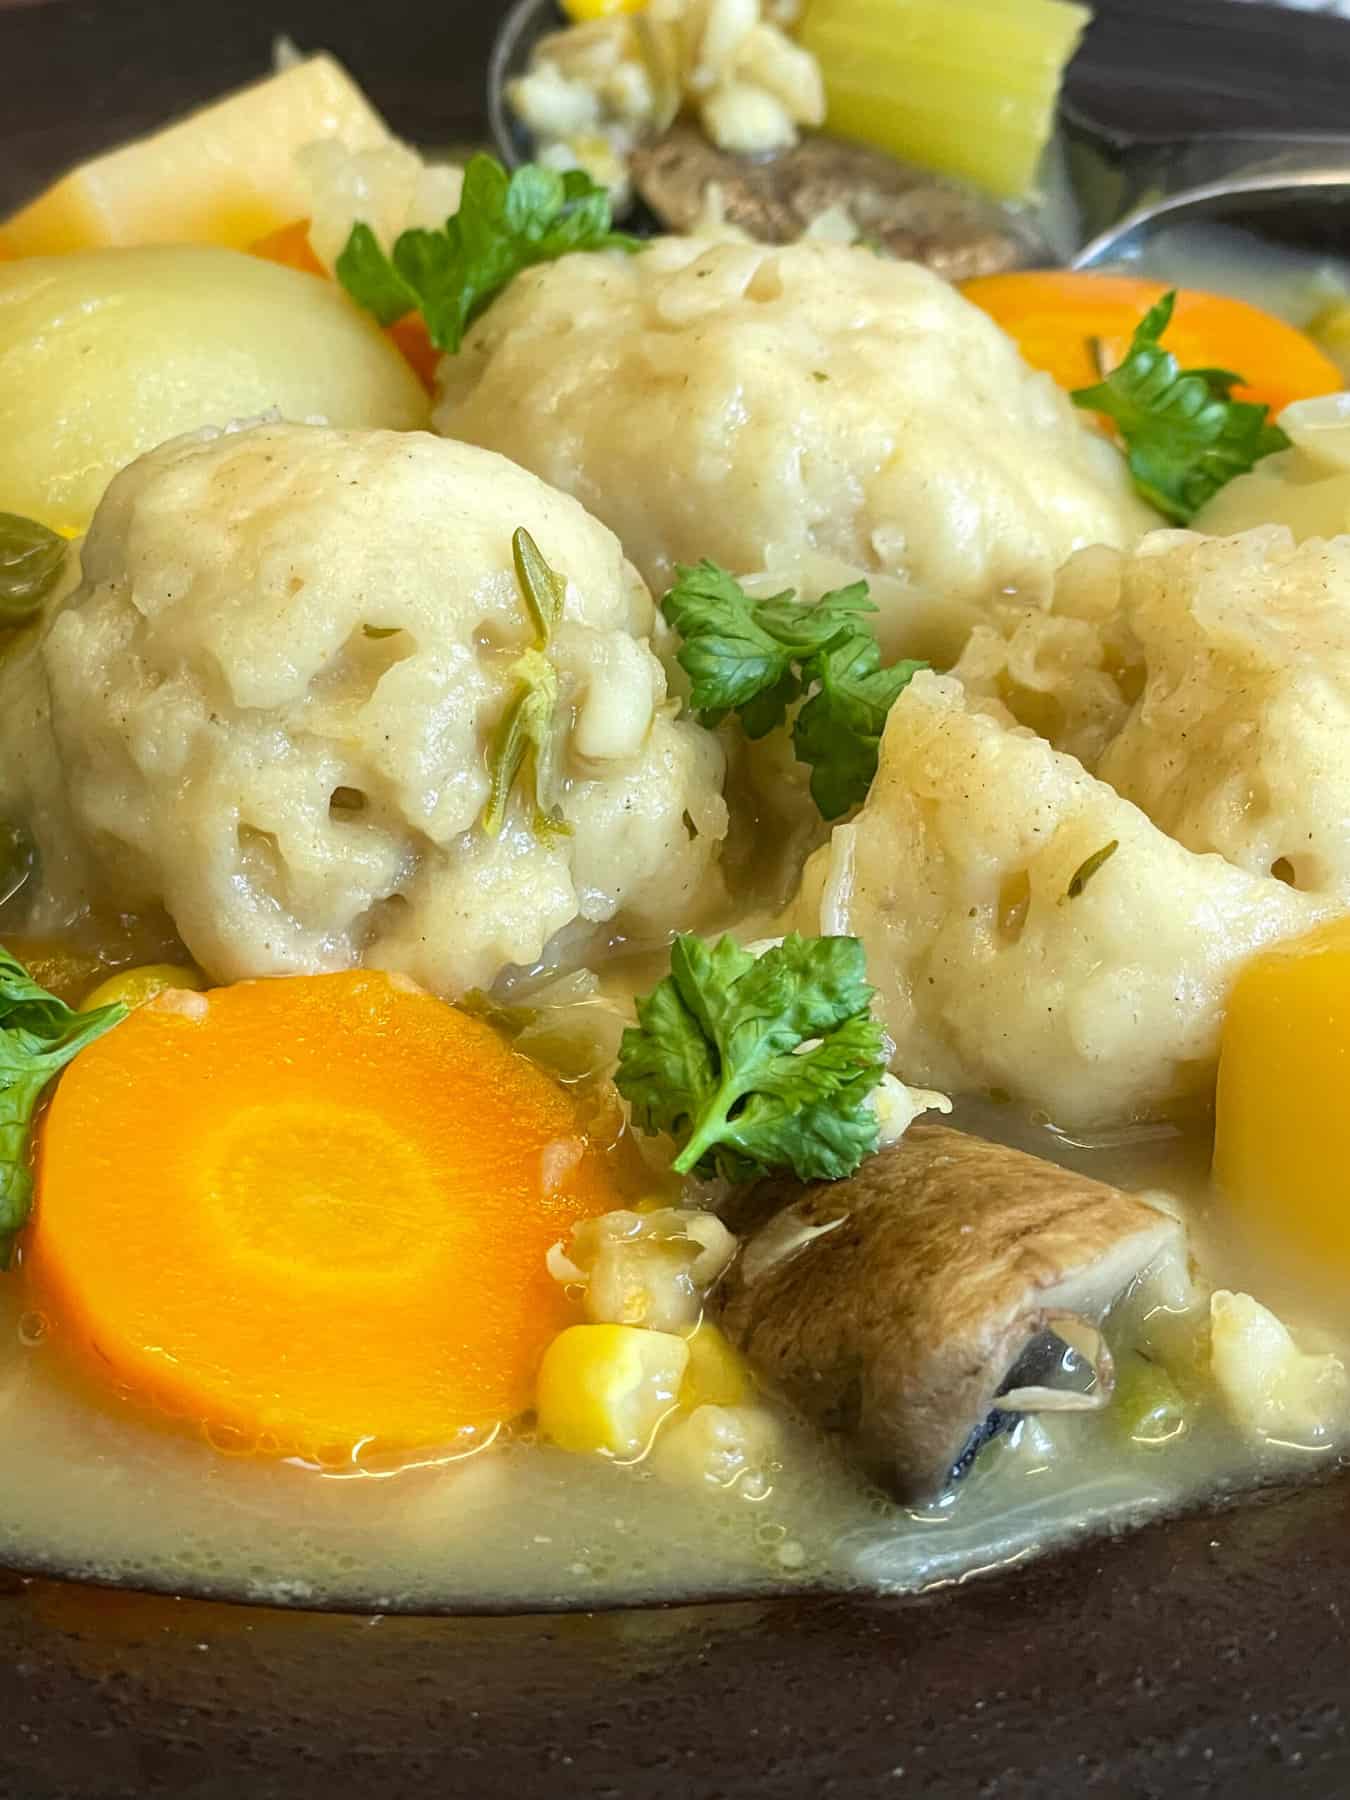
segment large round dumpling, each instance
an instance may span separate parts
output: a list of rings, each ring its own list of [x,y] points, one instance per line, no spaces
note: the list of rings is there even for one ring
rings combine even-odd
[[[1127,545],[1157,520],[1133,495],[1119,454],[1085,423],[1047,376],[1032,371],[1000,328],[931,272],[859,249],[808,242],[782,248],[664,239],[630,257],[582,255],[524,273],[471,331],[461,355],[443,362],[436,429],[500,451],[575,496],[613,528],[654,590],[669,583],[675,565],[710,557],[743,576],[764,569],[813,593],[862,573],[872,578],[885,651],[954,657],[984,598],[1012,587],[1043,598],[1055,568],[1083,544]]]
[[[25,731],[45,710],[65,797],[60,817],[50,810],[55,783],[32,774],[33,828],[56,886],[129,910],[163,904],[194,956],[218,979],[339,969],[361,962],[399,970],[452,995],[560,949],[579,958],[599,931],[655,935],[692,920],[716,893],[717,848],[726,828],[721,750],[709,732],[673,717],[661,665],[651,648],[652,600],[611,533],[574,502],[496,455],[426,435],[267,424],[175,440],[140,459],[112,483],[83,549],[83,578],[27,660],[28,700],[5,708]],[[498,831],[487,817],[489,774],[508,713],[540,677],[557,691],[535,771],[526,758]],[[513,535],[523,526],[566,589],[543,651],[513,563]]]

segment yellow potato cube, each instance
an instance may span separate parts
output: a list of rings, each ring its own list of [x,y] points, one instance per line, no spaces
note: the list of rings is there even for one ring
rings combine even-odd
[[[626,1325],[588,1324],[567,1328],[548,1346],[541,1364],[537,1385],[536,1408],[540,1430],[563,1450],[579,1454],[605,1454],[620,1460],[633,1460],[644,1454],[664,1418],[677,1406],[690,1355],[687,1341],[675,1335]]]
[[[1243,968],[1230,998],[1222,1041],[1217,1103],[1215,1173],[1229,1207],[1255,1240],[1275,1240],[1342,1279],[1350,1269],[1350,1102],[1350,919],[1335,920],[1304,937],[1261,953]]]
[[[289,420],[321,416],[338,428],[421,429],[428,421],[428,397],[393,343],[335,284],[234,251],[197,246],[122,249],[0,263],[0,508],[66,531],[83,531],[112,476],[146,450],[180,433],[277,410]]]
[[[348,74],[330,57],[322,54],[230,94],[153,135],[125,144],[76,168],[0,226],[0,249],[12,256],[49,255],[103,246],[175,243],[207,243],[240,248],[310,212],[309,188],[294,160],[300,146],[322,138],[338,138],[351,149],[377,148],[393,141],[387,126]]]

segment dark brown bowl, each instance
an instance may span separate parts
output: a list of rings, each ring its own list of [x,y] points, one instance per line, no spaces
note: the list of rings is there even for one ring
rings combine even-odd
[[[1333,1482],[1263,1495],[1222,1513],[1189,1517],[904,1600],[792,1599],[547,1618],[375,1618],[274,1611],[119,1592],[0,1573],[0,1800],[142,1800],[166,1794],[205,1800],[385,1800],[402,1795],[613,1800],[804,1800],[809,1797],[1223,1796],[1225,1800],[1350,1796],[1350,1486]],[[482,0],[155,0],[0,0],[1,212],[70,161],[261,71],[275,30],[342,56],[407,136],[446,144],[482,135],[482,76],[500,8]],[[1120,0],[1105,6],[1074,78],[1075,101],[1122,131],[1167,137],[1196,128],[1346,129],[1350,25],[1223,0]]]

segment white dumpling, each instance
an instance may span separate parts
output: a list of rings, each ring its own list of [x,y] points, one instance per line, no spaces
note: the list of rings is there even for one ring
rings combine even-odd
[[[436,429],[500,451],[574,495],[613,528],[655,592],[669,585],[676,564],[711,557],[742,576],[763,570],[814,595],[864,574],[872,580],[885,652],[954,658],[984,601],[1010,587],[1044,599],[1056,567],[1080,545],[1133,543],[1157,518],[1134,497],[1120,457],[989,318],[928,270],[846,246],[808,242],[786,247],[664,239],[633,255],[579,255],[522,274],[470,332],[461,355],[443,360]]]
[[[860,936],[902,1078],[950,1092],[1000,1090],[1043,1109],[1063,1127],[1099,1126],[1153,1111],[1212,1088],[1225,995],[1236,969],[1257,947],[1312,927],[1327,908],[1274,879],[1246,874],[1217,856],[1198,856],[1167,837],[1141,811],[1034,734],[977,709],[953,678],[921,673],[893,706],[883,740],[880,770],[865,805],[810,861],[788,923],[799,930]],[[1085,881],[1085,868],[1110,845],[1116,846]]]
[[[1251,874],[1274,874],[1304,891],[1350,901],[1350,537],[1296,543],[1286,527],[1268,526],[1222,540],[1179,531],[1153,533],[1130,555],[1099,549],[1080,553],[1061,571],[1050,610],[1003,606],[975,631],[955,673],[974,691],[1074,755],[1188,849],[1217,853]]]
[[[83,548],[83,579],[34,648],[7,673],[16,732],[49,722],[48,753],[25,752],[30,815],[56,901],[166,908],[195,958],[218,979],[340,969],[361,962],[403,971],[444,994],[490,983],[506,965],[535,963],[560,937],[574,955],[616,927],[651,936],[692,920],[719,890],[718,849],[726,828],[721,751],[713,735],[675,717],[652,646],[653,602],[613,536],[577,504],[495,455],[426,435],[265,424],[176,440],[139,460],[112,483]],[[555,801],[571,833],[537,835],[530,807],[515,804],[499,837],[483,830],[490,739],[520,686],[515,664],[535,636],[512,566],[512,533],[523,525],[566,584],[565,609],[545,653],[557,672]]]

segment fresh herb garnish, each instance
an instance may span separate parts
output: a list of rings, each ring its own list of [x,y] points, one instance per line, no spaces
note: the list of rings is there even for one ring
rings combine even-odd
[[[1136,488],[1142,497],[1175,523],[1186,525],[1229,480],[1248,471],[1265,456],[1289,448],[1290,440],[1280,427],[1268,421],[1269,406],[1232,399],[1232,388],[1243,384],[1241,375],[1222,369],[1181,370],[1175,356],[1159,342],[1170,322],[1177,297],[1174,290],[1159,300],[1137,327],[1124,362],[1099,383],[1070,393],[1074,405],[1106,415],[1116,425]]]
[[[432,344],[444,351],[457,354],[467,328],[521,270],[578,251],[640,248],[638,240],[613,230],[610,194],[578,169],[562,173],[532,164],[509,174],[494,158],[479,153],[467,164],[459,208],[441,230],[411,229],[402,233],[387,256],[367,224],[355,225],[336,263],[336,276],[352,297],[386,326],[413,311],[421,312]]]
[[[0,512],[0,627],[23,624],[36,613],[60,576],[68,550],[67,540],[41,523],[16,514]]]
[[[490,793],[480,821],[487,836],[498,837],[504,829],[510,797],[519,784],[529,793],[531,827],[541,839],[570,835],[570,827],[547,801],[554,785],[553,752],[558,691],[557,672],[544,653],[563,610],[567,584],[546,562],[530,534],[521,527],[513,535],[513,561],[521,596],[535,629],[534,644],[512,666],[518,690],[500,720],[487,753]]]
[[[1111,840],[1085,859],[1070,879],[1064,899],[1073,900],[1080,896],[1088,883],[1116,852],[1119,846],[1118,840]]]
[[[74,1056],[126,1016],[127,1008],[117,1003],[85,1013],[76,1012],[34,982],[22,964],[0,946],[0,1270],[9,1268],[16,1236],[29,1216],[33,1183],[26,1150],[34,1111],[46,1085]]]
[[[725,936],[715,944],[684,934],[671,947],[671,973],[637,1006],[638,1026],[625,1031],[615,1080],[641,1130],[671,1135],[678,1147],[675,1170],[742,1181],[787,1168],[804,1180],[844,1178],[878,1147],[876,1111],[865,1103],[887,1066],[884,1032],[873,1016],[862,945],[856,938],[791,936],[757,958]]]
[[[860,619],[877,611],[864,581],[824,595],[813,605],[798,604],[791,590],[758,602],[724,568],[706,560],[694,568],[678,568],[676,583],[661,604],[665,616],[683,640],[677,659],[691,681],[690,705],[710,727],[735,711],[747,736],[756,740],[785,723],[789,706],[810,694],[793,723],[793,744],[798,759],[811,767],[811,795],[824,818],[835,819],[863,801],[877,770],[879,742],[890,706],[925,663],[905,660],[883,670],[876,639]]]

